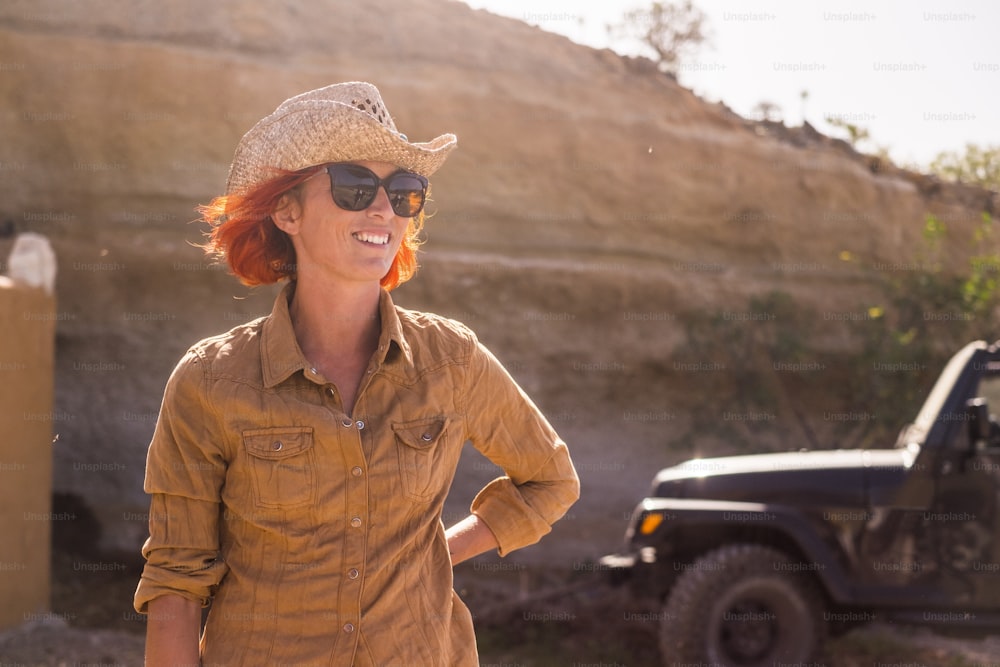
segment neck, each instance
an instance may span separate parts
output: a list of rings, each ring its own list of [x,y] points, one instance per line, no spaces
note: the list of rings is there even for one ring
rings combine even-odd
[[[377,346],[381,328],[379,313],[380,286],[376,283],[345,284],[341,282],[323,282],[300,277],[290,307],[290,316],[297,340],[306,358],[314,362],[359,355],[366,361]]]

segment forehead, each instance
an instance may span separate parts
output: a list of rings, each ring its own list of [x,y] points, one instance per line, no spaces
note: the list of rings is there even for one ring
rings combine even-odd
[[[352,160],[347,163],[354,164],[365,167],[373,172],[382,179],[394,173],[401,170],[401,167],[391,163],[378,161],[360,160]]]

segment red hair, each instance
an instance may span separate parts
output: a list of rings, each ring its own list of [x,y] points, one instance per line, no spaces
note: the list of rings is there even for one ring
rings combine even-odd
[[[250,286],[272,284],[284,279],[294,280],[296,276],[296,254],[290,237],[276,226],[271,217],[282,197],[287,194],[297,196],[301,185],[316,172],[316,166],[296,171],[278,171],[279,175],[242,194],[216,197],[209,204],[198,206],[198,211],[211,228],[207,235],[209,240],[204,246],[206,253],[226,262],[231,272],[244,284]],[[423,227],[424,215],[423,211],[409,220],[405,236],[387,273],[379,280],[383,288],[391,290],[410,279],[418,268],[416,254],[420,244],[419,234]]]

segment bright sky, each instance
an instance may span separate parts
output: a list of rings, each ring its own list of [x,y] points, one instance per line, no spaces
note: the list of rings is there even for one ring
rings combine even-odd
[[[824,119],[831,114],[868,130],[872,141],[860,147],[870,151],[877,146],[887,147],[896,162],[926,166],[941,150],[962,150],[967,142],[1000,146],[1000,2],[990,0],[694,0],[708,18],[709,42],[680,70],[679,81],[705,99],[723,102],[743,116],[752,116],[754,107],[764,99],[779,106],[787,126],[801,125],[803,117],[827,135],[847,137],[827,124]],[[516,18],[587,45],[634,54],[642,52],[639,46],[610,41],[606,26],[619,21],[627,9],[648,7],[652,0],[465,0],[469,6]]]

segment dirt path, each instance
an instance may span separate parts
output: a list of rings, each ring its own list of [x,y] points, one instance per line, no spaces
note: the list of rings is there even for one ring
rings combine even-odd
[[[0,664],[21,667],[140,667],[143,663],[143,636],[132,632],[71,627],[57,617],[28,623],[0,633]],[[893,660],[903,660],[901,664],[943,667],[1000,667],[1000,637],[978,640],[964,640],[942,637],[923,630],[909,631],[879,626],[856,630],[830,646],[824,662],[817,663],[817,667],[869,667],[873,664],[892,664]],[[537,642],[508,644],[506,649],[495,649],[485,646],[481,656],[482,665],[515,664],[540,667],[579,664],[579,658],[567,654],[562,662],[552,656],[558,648],[547,649]],[[622,665],[656,665],[656,658],[622,655],[617,661]]]
[[[71,627],[58,617],[41,620],[28,622],[20,626],[0,633],[0,664],[24,667],[142,667],[143,663],[143,636],[123,631]]]

